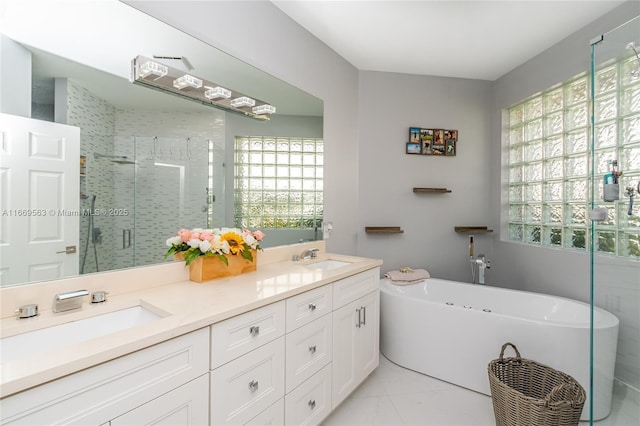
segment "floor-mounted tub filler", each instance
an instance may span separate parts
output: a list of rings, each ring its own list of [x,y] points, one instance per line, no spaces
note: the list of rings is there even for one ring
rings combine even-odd
[[[517,346],[523,358],[531,359],[571,375],[584,387],[588,397],[580,420],[589,420],[590,346],[590,308],[588,304],[569,299],[541,294],[476,285],[432,278],[416,284],[397,286],[385,279],[381,279],[381,351],[391,361],[403,367],[485,394],[490,395],[487,367],[490,361],[498,357],[502,343],[511,342]],[[602,419],[610,414],[619,321],[613,314],[595,307],[594,314],[594,420]],[[507,352],[506,356],[516,356]]]

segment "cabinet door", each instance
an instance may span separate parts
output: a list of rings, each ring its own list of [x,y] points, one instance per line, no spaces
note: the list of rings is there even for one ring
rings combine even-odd
[[[360,304],[362,324],[358,329],[356,347],[357,347],[356,356],[356,367],[359,369],[358,374],[358,384],[362,382],[379,364],[379,290],[366,296],[359,300]]]
[[[208,424],[209,408],[208,390],[209,386],[208,375],[204,375],[164,395],[141,406],[111,421],[111,426],[141,425],[172,425],[191,426]]]
[[[326,315],[286,335],[286,365],[285,369],[286,383],[286,393],[290,392],[299,385],[324,366],[331,361],[332,353],[332,320],[331,315]]]
[[[332,406],[334,410],[379,364],[379,291],[377,290],[333,312],[333,367]]]
[[[285,373],[284,367],[285,361],[284,336],[253,351],[210,372],[210,399],[211,423],[215,425],[237,425],[246,423],[279,399],[284,395]]]
[[[331,364],[329,364],[311,377],[292,392],[285,397],[285,424],[298,426],[309,425],[317,425],[328,416],[331,411]]]
[[[357,386],[356,381],[356,350],[357,332],[359,329],[359,300],[355,301],[333,312],[333,327],[332,388],[332,408],[334,409]]]

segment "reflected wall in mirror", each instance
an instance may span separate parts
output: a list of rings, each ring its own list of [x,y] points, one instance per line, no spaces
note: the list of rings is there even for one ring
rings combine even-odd
[[[211,227],[234,226],[235,212],[243,210],[234,206],[234,140],[238,137],[292,138],[301,140],[322,138],[322,101],[116,0],[103,0],[95,2],[1,0],[0,130],[3,137],[0,234],[0,286],[6,286],[162,262],[166,249],[165,240],[182,227]],[[265,123],[129,83],[131,62],[136,55],[186,57],[194,69],[189,71],[182,60],[158,60],[273,104],[278,112]],[[264,247],[318,238],[318,229],[261,229],[267,234]],[[15,146],[27,147],[16,157]]]

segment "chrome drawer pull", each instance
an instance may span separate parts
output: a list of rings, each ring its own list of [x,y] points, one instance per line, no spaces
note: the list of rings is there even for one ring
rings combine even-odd
[[[258,388],[259,386],[259,382],[254,380],[253,379],[250,383],[249,381],[249,385],[248,385],[251,392],[255,392]]]
[[[255,336],[259,334],[259,331],[260,327],[258,326],[251,326],[249,331],[252,336]]]
[[[311,346],[309,348],[309,353],[310,351],[313,355],[316,351],[316,345]]]
[[[316,308],[316,304],[312,303],[311,302],[308,306],[309,310],[314,311]]]
[[[316,401],[314,400],[309,400],[308,405],[312,410],[314,409],[316,405]]]

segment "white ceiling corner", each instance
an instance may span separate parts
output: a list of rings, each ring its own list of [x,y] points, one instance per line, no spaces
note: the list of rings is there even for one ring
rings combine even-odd
[[[406,1],[323,1],[319,0],[289,1],[272,0],[277,7],[358,69],[389,72],[488,80],[493,81],[625,2],[605,0],[538,1],[426,1],[422,0]]]

